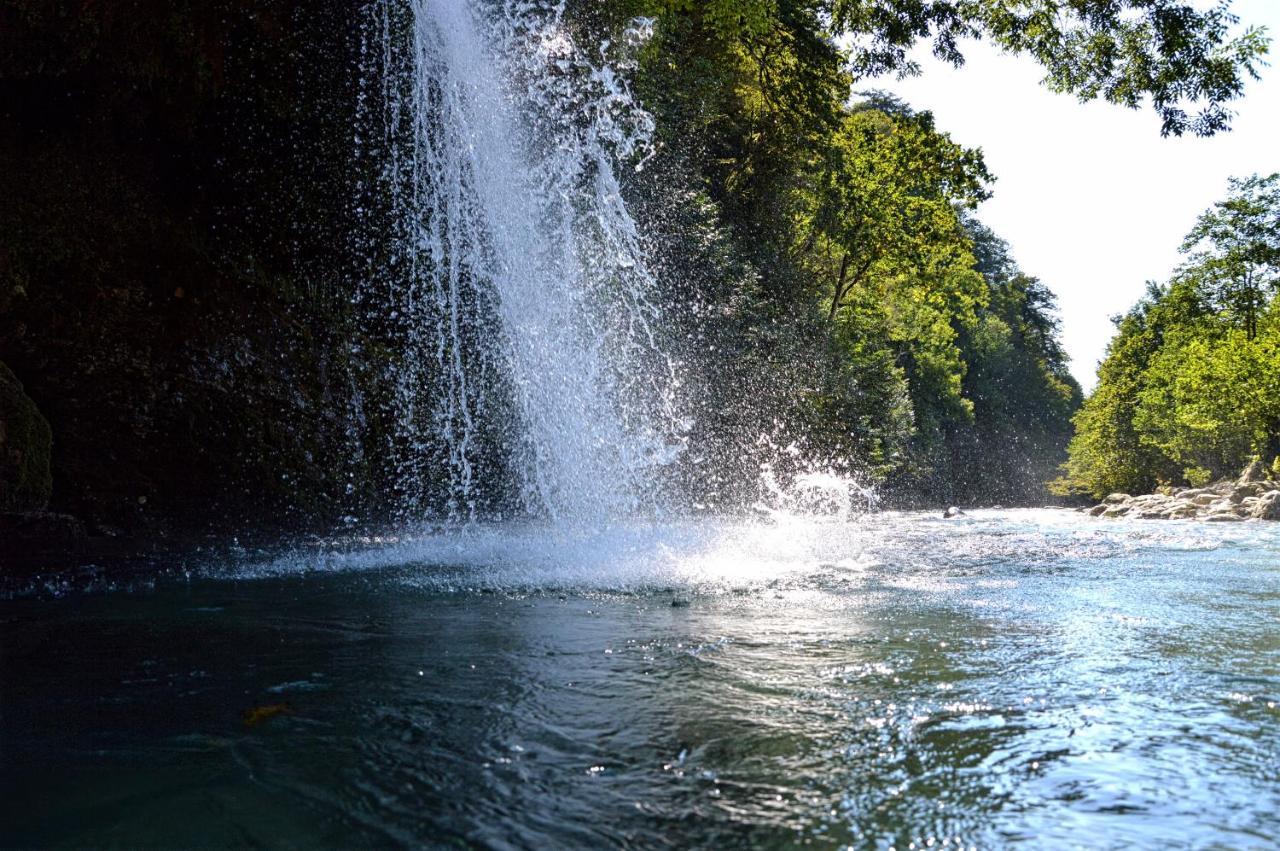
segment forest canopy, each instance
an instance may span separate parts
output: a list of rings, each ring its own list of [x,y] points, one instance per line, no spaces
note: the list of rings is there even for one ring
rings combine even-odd
[[[904,48],[923,33],[959,38],[959,19],[944,15],[942,5],[914,8],[917,18],[889,21],[888,6],[782,1],[744,4],[614,3],[615,23],[641,11],[657,15],[656,35],[641,52],[636,83],[640,99],[655,115],[658,138],[650,185],[687,187],[688,195],[638,188],[640,216],[670,253],[666,278],[681,282],[681,297],[707,308],[693,338],[711,344],[689,358],[705,368],[710,395],[695,441],[722,447],[724,465],[751,454],[755,435],[804,446],[808,456],[845,462],[903,502],[1039,501],[1063,454],[1082,392],[1067,370],[1052,291],[1016,267],[1007,245],[974,217],[996,182],[979,150],[959,144],[926,113],[878,90],[856,91],[858,80],[872,71],[909,70]],[[738,401],[745,386],[771,394],[767,421],[758,419]],[[843,36],[853,28],[872,37],[864,45]],[[777,435],[779,419],[793,425]],[[705,251],[709,233],[718,249]]]

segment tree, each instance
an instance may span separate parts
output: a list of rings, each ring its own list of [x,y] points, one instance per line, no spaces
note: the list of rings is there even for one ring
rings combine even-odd
[[[979,150],[965,149],[936,127],[931,116],[875,92],[850,107],[847,96],[855,81],[877,73],[913,71],[905,51],[919,39],[932,39],[938,55],[959,63],[958,39],[974,35],[1042,61],[1054,88],[1134,106],[1149,99],[1164,117],[1166,133],[1211,132],[1225,128],[1225,106],[1252,73],[1267,43],[1259,31],[1233,36],[1225,5],[1204,13],[1164,0],[645,0],[612,0],[595,14],[616,24],[638,13],[658,17],[653,36],[641,53],[636,90],[656,118],[658,154],[647,164],[692,191],[650,193],[643,212],[683,249],[671,252],[663,278],[697,318],[687,337],[717,402],[713,433],[746,439],[798,420],[815,453],[854,453],[911,499],[1039,500],[1043,480],[1060,460],[1081,392],[1066,370],[1051,294],[1041,282],[1018,271],[998,239],[967,219],[992,184]],[[682,268],[706,246],[697,229],[677,234],[683,197],[705,199],[727,262],[724,277]],[[780,415],[762,424],[733,402],[765,393]],[[1132,393],[1110,408],[1132,433]],[[1138,349],[1151,348],[1148,328]]]
[[[847,339],[859,340],[858,352],[884,351],[908,381],[918,444],[937,441],[947,420],[970,418],[973,406],[963,397],[962,382],[966,367],[956,342],[959,328],[973,323],[988,294],[982,278],[974,269],[971,241],[956,208],[971,208],[986,197],[989,180],[980,151],[965,149],[936,129],[931,113],[915,113],[899,100],[873,92],[866,101],[850,109],[809,170],[801,175],[793,194],[794,228],[793,260],[809,273],[812,293]]]
[[[1162,481],[1197,483],[1236,472],[1255,454],[1270,460],[1280,454],[1280,305],[1274,293],[1280,285],[1280,175],[1231,179],[1227,197],[1201,215],[1181,248],[1188,258],[1167,287],[1152,287],[1145,299],[1119,321],[1119,330],[1099,371],[1099,385],[1076,419],[1076,430],[1059,488],[1102,495],[1111,490],[1145,490]]]
[[[1229,195],[1201,215],[1180,249],[1190,258],[1183,275],[1198,279],[1199,285],[1209,296],[1215,308],[1242,327],[1248,340],[1254,340],[1258,331],[1258,317],[1265,307],[1269,293],[1280,287],[1280,172],[1264,177],[1231,178],[1229,182]]]
[[[1068,448],[1069,458],[1053,488],[1059,493],[1085,492],[1099,498],[1115,491],[1135,493],[1150,490],[1161,481],[1170,481],[1181,474],[1178,464],[1144,438],[1133,418],[1138,400],[1149,385],[1148,367],[1163,347],[1167,335],[1210,317],[1210,311],[1199,292],[1186,281],[1177,281],[1170,287],[1149,283],[1146,295],[1127,314],[1116,318],[1117,334],[1108,345],[1107,354],[1099,368],[1097,386],[1074,419],[1075,431]]]
[[[935,128],[931,112],[914,113],[898,100],[874,92],[869,100],[848,112],[799,194],[799,247],[820,270],[829,298],[829,317],[834,319],[849,297],[883,266],[912,270],[922,278],[932,264],[973,265],[968,239],[954,208],[956,204],[971,209],[990,195],[985,186],[991,181],[979,150],[964,149]]]
[[[1154,447],[1181,466],[1186,480],[1204,480],[1236,474],[1253,454],[1266,454],[1273,459],[1276,450],[1270,447],[1280,425],[1280,317],[1274,309],[1263,315],[1260,334],[1251,339],[1243,329],[1232,329],[1220,337],[1184,333],[1163,348],[1149,365],[1146,389],[1139,395],[1133,421],[1144,442]]]
[[[1068,370],[1068,359],[1060,343],[1055,296],[1042,282],[1021,272],[1010,256],[1007,245],[979,222],[968,216],[964,225],[973,238],[976,268],[985,278],[989,292],[988,305],[978,310],[978,321],[972,329],[962,329],[958,344],[967,367],[963,384],[964,396],[973,403],[973,424],[952,423],[947,431],[947,456],[937,476],[952,489],[948,495],[954,502],[990,499],[1002,502],[1044,502],[1045,485],[1065,458],[1065,447],[1071,433],[1071,419],[1083,400],[1080,388]]]

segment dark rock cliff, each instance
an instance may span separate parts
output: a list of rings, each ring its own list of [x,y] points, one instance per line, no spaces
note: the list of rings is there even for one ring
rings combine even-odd
[[[363,475],[348,464],[351,318],[350,157],[360,6],[275,0],[160,3],[20,0],[0,5],[0,356],[52,427],[52,492],[49,509],[126,529],[232,528],[247,523],[302,527],[327,522],[344,510],[348,482]]]

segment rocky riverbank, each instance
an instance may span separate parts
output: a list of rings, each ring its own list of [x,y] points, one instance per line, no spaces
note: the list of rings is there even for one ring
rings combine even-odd
[[[1226,479],[1198,488],[1170,488],[1154,493],[1135,496],[1122,493],[1112,493],[1099,505],[1079,509],[1096,517],[1142,519],[1191,519],[1218,522],[1239,522],[1249,520],[1265,520],[1280,521],[1280,483],[1268,477],[1262,464],[1254,462],[1235,480]]]

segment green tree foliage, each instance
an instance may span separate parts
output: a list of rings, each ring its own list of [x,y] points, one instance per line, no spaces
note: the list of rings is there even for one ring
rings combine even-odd
[[[989,196],[985,186],[990,179],[978,150],[966,150],[935,129],[931,113],[916,114],[897,100],[879,95],[847,112],[798,194],[796,233],[802,242],[800,248],[829,304],[828,315],[833,320],[868,281],[907,272],[924,279],[933,270],[972,265],[967,236],[956,214],[955,205],[971,208]],[[947,292],[943,295],[964,298],[964,294]]]
[[[826,24],[832,36],[845,36],[849,43],[846,59],[850,71],[861,78],[883,73],[916,71],[906,54],[919,40],[930,40],[935,56],[958,65],[964,61],[960,45],[965,38],[984,39],[1013,54],[1028,54],[1046,69],[1045,83],[1054,91],[1076,94],[1082,101],[1100,98],[1133,108],[1148,100],[1162,119],[1162,133],[1211,135],[1229,127],[1231,113],[1227,105],[1241,94],[1248,79],[1255,79],[1269,47],[1265,28],[1253,28],[1232,32],[1238,21],[1225,1],[1206,7],[1186,0],[853,0],[646,0],[631,5],[654,15],[698,15],[717,36],[767,57],[766,43],[776,36],[779,22],[797,12]]]
[[[1170,331],[1205,314],[1203,299],[1185,281],[1168,288],[1149,283],[1147,295],[1125,315],[1116,319],[1117,332],[1098,371],[1098,384],[1075,419],[1076,432],[1071,441],[1063,477],[1055,485],[1060,492],[1081,491],[1100,497],[1111,492],[1143,492],[1176,474],[1176,468],[1143,439],[1134,422],[1134,406],[1148,385],[1148,367]]]
[[[874,92],[851,104],[848,94],[859,80],[883,72],[913,73],[906,51],[919,40],[930,40],[937,55],[959,64],[961,39],[976,36],[1041,62],[1050,88],[1130,106],[1152,103],[1169,133],[1212,133],[1227,127],[1227,104],[1255,72],[1267,45],[1261,30],[1236,31],[1226,5],[1206,10],[1170,0],[1118,0],[1109,3],[1031,0],[615,0],[591,12],[610,29],[639,14],[656,18],[655,36],[641,52],[636,91],[657,120],[658,156],[647,166],[680,192],[637,189],[647,230],[669,247],[663,262],[670,299],[690,305],[691,325],[679,333],[711,399],[694,433],[745,458],[759,433],[784,446],[793,436],[814,453],[857,458],[863,470],[890,480],[904,499],[1035,500],[1062,459],[1081,392],[1066,370],[1051,293],[1042,283],[1018,271],[1002,242],[969,216],[993,183],[979,151],[964,148],[935,126],[932,116]],[[778,421],[792,422],[801,435],[777,435]],[[769,423],[750,412],[783,412]]]
[[[930,113],[915,114],[902,103],[878,94],[849,110],[795,191],[792,258],[808,273],[814,299],[825,306],[828,320],[842,326],[845,336],[886,353],[908,378],[918,431],[936,437],[944,420],[971,415],[971,404],[962,396],[963,361],[957,343],[957,327],[971,325],[988,295],[981,275],[975,271],[970,238],[959,218],[956,206],[972,207],[986,196],[987,175],[980,152],[964,149],[936,129]]]
[[[1224,2],[1205,9],[1183,0],[885,0],[831,0],[831,11],[835,27],[861,36],[852,59],[862,73],[904,68],[906,49],[921,38],[931,38],[935,55],[958,64],[963,61],[958,44],[967,37],[986,39],[1009,52],[1029,54],[1046,69],[1046,84],[1055,91],[1076,94],[1082,101],[1098,98],[1135,108],[1148,98],[1162,120],[1162,133],[1210,135],[1229,126],[1230,112],[1226,104],[1241,94],[1247,78],[1255,78],[1268,46],[1265,30],[1250,28],[1235,36],[1231,31],[1237,20]]]
[[[1194,274],[1218,311],[1242,327],[1249,341],[1257,336],[1259,315],[1271,294],[1280,286],[1280,172],[1264,178],[1256,175],[1229,180],[1229,196],[1201,215],[1181,248],[1189,258],[1187,274]]]
[[[1068,359],[1060,344],[1055,296],[1042,282],[1021,272],[1011,258],[1006,244],[976,220],[967,217],[965,224],[973,239],[976,267],[988,286],[987,304],[977,310],[976,321],[961,330],[959,345],[967,367],[962,391],[973,407],[972,421],[952,420],[946,428],[946,439],[932,466],[933,490],[953,502],[993,499],[1003,502],[1039,501],[1046,495],[1045,484],[1065,457],[1065,446],[1071,432],[1071,417],[1081,404],[1082,391],[1068,370]]]
[[[1260,331],[1252,339],[1245,330],[1233,328],[1218,337],[1185,333],[1169,343],[1154,358],[1148,370],[1148,380],[1134,414],[1134,424],[1144,441],[1181,467],[1184,479],[1213,478],[1238,472],[1252,455],[1266,453],[1275,458],[1274,440],[1280,429],[1280,312],[1273,307],[1262,319]]]
[[[1274,295],[1280,275],[1280,175],[1230,180],[1228,197],[1201,215],[1182,247],[1187,259],[1168,286],[1152,286],[1145,298],[1118,322],[1118,331],[1099,370],[1099,385],[1076,418],[1076,432],[1058,489],[1102,495],[1111,491],[1138,492],[1164,482],[1198,483],[1237,472],[1256,454],[1269,461],[1280,454],[1280,303]]]

